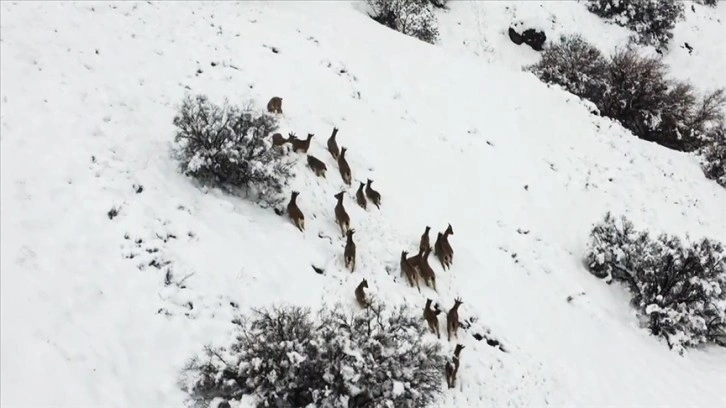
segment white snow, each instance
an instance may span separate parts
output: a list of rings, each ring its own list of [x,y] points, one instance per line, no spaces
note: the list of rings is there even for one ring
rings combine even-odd
[[[405,391],[405,387],[403,383],[398,381],[393,381],[392,393],[394,397],[402,395]]]
[[[690,351],[681,358],[640,327],[623,288],[596,280],[581,262],[590,227],[608,211],[627,215],[640,228],[694,237],[726,238],[726,190],[703,177],[696,158],[636,139],[615,122],[590,115],[586,104],[556,87],[548,87],[520,68],[537,60],[537,52],[510,43],[505,30],[515,18],[558,32],[580,32],[602,48],[622,44],[629,33],[594,17],[578,2],[452,2],[450,11],[439,12],[441,44],[429,45],[376,24],[349,2],[222,2],[221,3],[3,2],[0,11],[0,86],[1,308],[1,406],[182,407],[185,396],[177,384],[179,370],[206,344],[225,344],[233,333],[231,319],[247,308],[284,301],[311,307],[338,302],[355,309],[354,289],[365,276],[370,296],[384,302],[423,305],[427,296],[448,307],[461,295],[460,319],[477,317],[505,347],[506,353],[459,330],[463,345],[457,389],[445,391],[438,407],[518,406],[726,406],[726,350],[717,348]],[[241,104],[252,99],[261,110],[272,95],[284,97],[280,132],[315,133],[310,152],[328,165],[327,179],[315,178],[300,154],[291,189],[302,192],[297,202],[307,218],[303,235],[287,219],[214,189],[202,189],[180,174],[170,154],[175,108],[187,91]],[[726,61],[722,44],[726,3],[713,10],[698,6],[676,30],[675,45],[688,40],[695,55],[675,46],[665,57],[677,77],[692,80],[703,91],[723,83]],[[345,203],[355,229],[358,257],[355,275],[343,269],[343,241],[334,222],[335,193],[345,188],[324,145],[334,125],[339,128],[338,145],[346,146],[355,184],[370,177],[382,197],[382,208],[365,211],[354,204],[355,188],[349,188]],[[432,239],[451,222],[455,233],[450,239],[456,253],[451,272],[436,267],[439,293],[413,290],[399,277],[398,260],[402,249],[414,251],[426,224],[432,226]],[[114,219],[106,216],[111,207],[121,208]],[[315,274],[311,265],[325,269],[325,275]],[[569,304],[564,298],[585,291]]]

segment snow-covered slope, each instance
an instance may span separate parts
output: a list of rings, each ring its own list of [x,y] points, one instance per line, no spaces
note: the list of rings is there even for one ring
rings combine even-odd
[[[441,16],[444,47],[429,45],[377,25],[348,2],[186,3],[1,3],[1,140],[1,401],[3,406],[181,406],[184,397],[175,380],[186,359],[207,343],[224,343],[231,332],[230,318],[248,307],[282,301],[311,306],[340,301],[354,308],[353,288],[366,276],[375,299],[422,305],[429,296],[448,308],[456,296],[464,298],[460,317],[480,319],[464,337],[459,389],[446,391],[439,406],[721,406],[725,404],[726,354],[723,349],[696,350],[681,358],[640,327],[621,287],[604,285],[583,269],[581,257],[591,225],[609,210],[630,216],[642,228],[694,236],[726,237],[725,190],[704,178],[695,158],[635,139],[614,122],[590,115],[586,105],[560,89],[550,88],[518,69],[529,51],[488,34],[500,29],[488,23],[482,33],[495,52],[486,60],[452,45],[456,7]],[[175,107],[188,91],[242,104],[251,98],[261,109],[273,94],[284,97],[282,132],[316,133],[310,152],[328,163],[328,179],[316,179],[301,156],[291,188],[302,192],[298,202],[308,221],[303,235],[285,218],[214,190],[202,190],[178,173],[169,153]],[[354,180],[372,179],[383,197],[381,210],[364,211],[353,204],[354,189],[348,189],[347,207],[357,232],[358,270],[352,275],[342,267],[343,241],[334,222],[334,194],[344,187],[323,144],[334,126],[340,128],[338,143],[347,147]],[[440,292],[411,290],[399,277],[398,259],[401,249],[414,250],[426,224],[441,232],[451,222],[456,259],[451,272],[436,268]],[[505,353],[471,337],[487,329],[505,345]],[[591,19],[581,27],[598,27],[586,11],[576,16]],[[113,220],[106,214],[113,208],[121,208]],[[315,274],[312,265],[326,269],[324,275]]]

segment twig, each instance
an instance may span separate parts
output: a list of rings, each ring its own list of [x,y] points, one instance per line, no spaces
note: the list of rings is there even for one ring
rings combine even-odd
[[[178,286],[182,285],[186,279],[187,279],[196,273],[194,272],[191,273],[187,275],[182,279],[178,282],[177,283]]]

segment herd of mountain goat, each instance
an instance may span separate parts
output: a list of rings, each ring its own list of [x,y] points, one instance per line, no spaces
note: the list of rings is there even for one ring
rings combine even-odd
[[[401,273],[412,287],[416,286],[420,293],[419,276],[426,285],[436,291],[436,275],[428,260],[432,250],[429,237],[430,227],[426,226],[420,240],[418,253],[408,258],[408,250],[401,251],[400,265]],[[343,201],[345,192],[341,191],[334,196],[337,201],[335,212],[336,221],[346,242],[343,255],[345,267],[354,273],[356,262],[356,245],[353,239],[355,231],[350,224],[350,217],[345,209]],[[300,139],[291,131],[286,139],[279,132],[270,136],[273,148],[282,148],[289,143],[293,152],[306,154],[308,167],[319,177],[326,177],[327,166],[319,159],[308,153],[313,134],[308,134],[306,139]],[[351,169],[345,157],[347,151],[346,147],[339,148],[336,139],[339,129],[334,127],[331,135],[327,141],[327,149],[337,163],[342,180],[348,186],[352,186],[352,176]],[[449,236],[455,234],[450,223],[443,233],[439,232],[432,251],[444,270],[451,269],[454,252],[449,242]],[[381,194],[371,187],[373,180],[367,178],[367,183],[360,182],[356,192],[356,203],[365,210],[369,201],[379,209],[381,204]],[[302,232],[305,228],[305,216],[297,204],[298,191],[292,191],[287,207],[287,214],[297,228]],[[453,306],[446,315],[447,338],[450,342],[452,333],[458,340],[459,317],[457,312],[463,300],[456,298]],[[448,388],[454,388],[459,365],[459,356],[464,346],[457,344],[451,361],[446,362],[445,372]],[[423,316],[430,330],[440,338],[438,316],[441,312],[438,306],[431,308],[432,300],[427,298],[424,309]],[[366,308],[371,305],[364,290],[368,288],[368,282],[364,278],[354,291],[356,300],[361,307]],[[269,113],[282,114],[282,97],[272,97],[266,106]]]

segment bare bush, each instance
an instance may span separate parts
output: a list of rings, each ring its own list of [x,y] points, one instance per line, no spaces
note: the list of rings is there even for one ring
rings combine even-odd
[[[608,71],[608,91],[604,95],[599,107],[603,115],[617,120],[639,137],[676,150],[691,151],[698,149],[706,142],[706,131],[721,119],[726,98],[722,89],[717,90],[699,99],[693,87],[687,83],[668,79],[666,67],[659,58],[641,56],[634,50],[617,50],[611,59]]]
[[[560,42],[545,49],[542,58],[538,63],[526,68],[544,81],[561,85],[569,91],[594,103],[602,115],[616,120],[640,138],[658,143],[669,148],[684,151],[695,151],[710,141],[709,133],[723,122],[726,94],[723,89],[718,89],[700,98],[690,84],[669,79],[667,68],[659,58],[643,56],[631,49],[617,49],[611,58],[605,59],[597,49],[578,36],[562,37]]]

